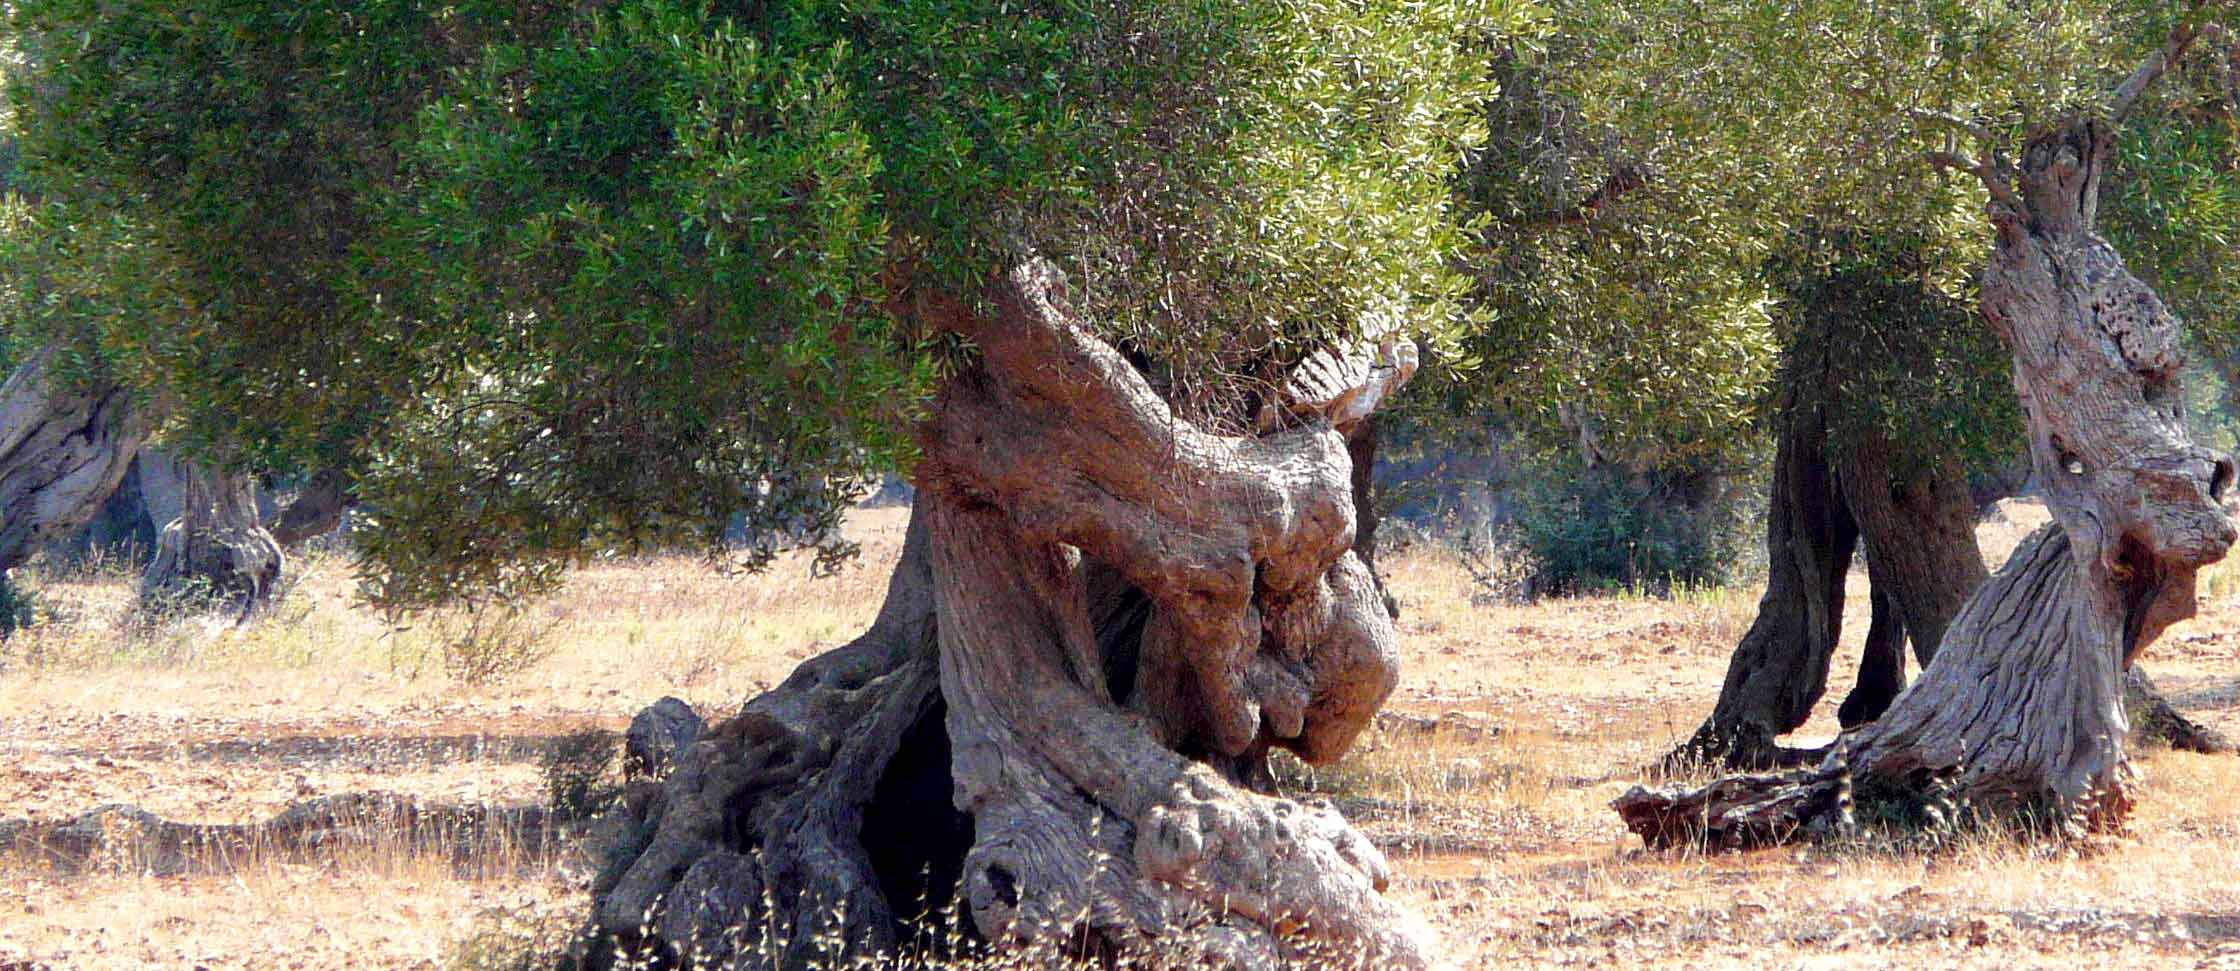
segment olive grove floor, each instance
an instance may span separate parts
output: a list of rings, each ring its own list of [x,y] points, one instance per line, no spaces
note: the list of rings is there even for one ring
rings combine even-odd
[[[1339,767],[1279,773],[1289,791],[1332,799],[1383,845],[1402,875],[1395,889],[1438,925],[1457,967],[2240,967],[2240,759],[2155,752],[2145,755],[2143,807],[2127,836],[2101,845],[2032,850],[1988,837],[1929,854],[1817,849],[1710,858],[1642,853],[1605,804],[1700,720],[1717,692],[1728,652],[1752,617],[1755,589],[1695,591],[1669,601],[1620,595],[1517,606],[1473,603],[1469,572],[1430,546],[1391,551],[1383,565],[1402,605],[1406,668],[1391,718]],[[639,707],[671,693],[716,716],[866,624],[901,536],[902,509],[860,510],[851,523],[866,553],[839,577],[813,580],[799,561],[752,578],[729,575],[694,557],[596,565],[511,622],[440,616],[397,625],[352,604],[349,562],[313,555],[276,615],[240,631],[192,620],[125,622],[131,581],[98,569],[34,578],[52,621],[0,647],[0,820],[61,821],[107,803],[130,803],[175,821],[248,823],[322,795],[379,791],[439,804],[538,804],[547,800],[547,754],[583,729],[619,730]],[[205,859],[183,867],[120,854],[63,869],[23,852],[0,856],[0,968],[497,968],[579,916],[585,868],[578,846],[510,840],[499,832],[468,855],[378,836],[338,848]],[[2240,735],[2240,568],[2209,574],[2202,613],[2149,650],[2149,668],[2181,709]],[[1982,530],[1987,553],[2001,558],[2044,512],[2016,503]],[[1853,573],[1852,619],[1831,697],[1846,689],[1865,624],[1864,572]],[[461,676],[477,657],[500,675],[476,684]],[[1801,734],[1833,733],[1827,711]]]

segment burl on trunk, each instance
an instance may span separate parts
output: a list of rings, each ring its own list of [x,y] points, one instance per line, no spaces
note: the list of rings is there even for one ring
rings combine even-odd
[[[2094,230],[2099,178],[2115,141],[2110,123],[2080,117],[2038,134],[2025,146],[2012,186],[1995,185],[1991,210],[1998,237],[1983,284],[1983,311],[2013,352],[2015,385],[2025,411],[2032,460],[2054,518],[1965,602],[1924,674],[1879,719],[1845,734],[1818,768],[1782,775],[1733,777],[1695,791],[1632,789],[1614,804],[1629,827],[1653,845],[1749,846],[1850,827],[1850,787],[1855,780],[1906,793],[1936,786],[1983,806],[2041,810],[2068,824],[2100,829],[2118,826],[2131,804],[2121,683],[2128,664],[2167,626],[2194,613],[2195,572],[2226,555],[2236,532],[2219,501],[2234,477],[2231,463],[2190,441],[2182,415],[2180,323]]]
[[[1389,874],[1381,854],[1334,812],[1249,790],[1272,747],[1321,763],[1343,753],[1396,683],[1395,633],[1369,572],[1352,552],[1355,514],[1343,431],[1413,372],[1413,348],[1400,342],[1309,361],[1261,434],[1213,434],[1178,416],[1122,356],[1076,323],[1054,270],[1037,263],[1004,275],[976,310],[945,305],[925,316],[976,345],[980,357],[944,386],[922,430],[924,454],[908,539],[877,621],[859,640],[810,661],[695,745],[665,784],[633,795],[637,829],[596,883],[594,965],[636,958],[698,966],[797,968],[834,957],[882,954],[909,939],[916,920],[954,902],[968,936],[1001,948],[1042,942],[1085,957],[1175,953],[1200,966],[1255,968],[1297,958],[1344,967],[1414,968],[1428,962],[1418,924],[1381,895]]]

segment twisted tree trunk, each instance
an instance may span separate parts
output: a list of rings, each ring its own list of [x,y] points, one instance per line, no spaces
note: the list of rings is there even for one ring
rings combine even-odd
[[[1811,773],[1729,778],[1694,792],[1632,789],[1615,804],[1628,826],[1654,846],[1690,842],[1745,846],[1849,827],[1849,787],[1856,778],[1889,790],[1917,793],[1932,785],[1984,806],[2043,810],[2069,823],[2098,830],[2119,825],[2131,804],[2121,683],[2125,667],[2168,625],[2193,613],[2195,573],[2228,553],[2236,533],[2219,500],[2234,476],[2231,463],[2189,441],[2182,416],[2180,323],[2093,230],[2100,174],[2115,140],[2108,122],[2083,117],[2042,132],[2026,146],[2013,187],[1994,184],[1995,249],[1983,283],[1983,309],[2014,355],[2015,383],[2026,413],[2031,457],[2055,520],[2024,543],[2001,571],[1969,597],[1922,676],[1880,719],[1845,734],[1830,757]]]
[[[0,586],[6,585],[6,572],[18,567],[47,542],[60,538],[89,520],[117,488],[148,430],[125,388],[102,380],[75,387],[65,383],[56,373],[57,349],[50,346],[34,352],[0,387]],[[21,617],[14,608],[0,610],[0,635],[12,629]]]
[[[143,576],[143,598],[166,603],[185,601],[222,608],[245,619],[269,604],[281,574],[283,559],[280,545],[258,520],[254,480],[244,474],[233,474],[194,460],[181,462],[180,515],[162,528],[154,555]]]
[[[1707,761],[1748,768],[1766,768],[1794,761],[1798,756],[1777,745],[1776,738],[1803,725],[1824,692],[1829,666],[1841,632],[1845,580],[1859,533],[1826,457],[1828,425],[1823,387],[1828,380],[1823,341],[1801,341],[1794,346],[1783,381],[1783,399],[1778,406],[1779,432],[1767,518],[1768,584],[1755,619],[1733,653],[1716,707],[1702,727],[1665,760],[1669,769]]]
[[[1880,717],[1904,687],[1905,641],[1911,640],[1914,655],[1925,668],[1943,640],[1946,628],[1968,597],[1989,576],[1975,534],[1974,508],[1962,466],[1950,455],[1909,454],[1881,428],[1860,427],[1834,455],[1846,504],[1854,513],[1865,539],[1870,583],[1875,599],[1859,679],[1839,709],[1839,723],[1847,729]]]
[[[1049,943],[1076,955],[1177,954],[1206,967],[1260,968],[1288,958],[1378,968],[1424,967],[1427,948],[1414,922],[1380,894],[1388,875],[1380,854],[1333,812],[1255,793],[1242,786],[1272,747],[1325,763],[1344,751],[1396,683],[1394,632],[1367,570],[1355,555],[1350,467],[1341,431],[1412,372],[1412,357],[1389,345],[1376,354],[1327,355],[1301,371],[1284,426],[1244,438],[1210,434],[1177,417],[1124,358],[1074,323],[1050,268],[1037,264],[1003,276],[980,311],[938,306],[934,320],[975,343],[982,359],[947,382],[926,423],[910,533],[877,622],[855,642],[813,660],[696,743],[667,782],[632,795],[638,830],[597,883],[592,962],[798,969],[835,955],[878,955],[906,939],[913,919],[954,900],[972,933],[998,946]]]

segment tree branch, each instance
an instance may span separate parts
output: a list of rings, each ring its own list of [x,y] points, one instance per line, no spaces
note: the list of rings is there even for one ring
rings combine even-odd
[[[1631,163],[1619,162],[1596,190],[1577,203],[1567,208],[1530,214],[1519,220],[1520,224],[1530,226],[1576,225],[1585,223],[1605,206],[1623,196],[1647,184],[1647,175]]]
[[[2211,0],[2191,0],[2186,11],[2161,48],[2147,57],[2114,92],[2111,99],[2110,120],[2118,123],[2126,117],[2146,90],[2168,70],[2169,66],[2182,57],[2190,46],[2202,33],[2203,24],[2198,19]]]
[[[2012,207],[2019,212],[2022,202],[1989,161],[1981,161],[1954,150],[1924,152],[1924,157],[1933,167],[1958,171],[1973,175],[1983,184],[1994,201]]]
[[[1916,120],[1946,127],[1971,136],[1987,146],[1996,143],[1997,139],[1990,129],[1982,124],[1947,112],[1916,108],[1908,108],[1907,114]]]

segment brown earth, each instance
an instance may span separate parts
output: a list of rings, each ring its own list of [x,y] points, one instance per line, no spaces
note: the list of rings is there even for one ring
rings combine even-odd
[[[1826,848],[1714,857],[1642,852],[1605,805],[1703,717],[1756,603],[1754,588],[1684,591],[1670,599],[1617,595],[1520,606],[1473,606],[1471,576],[1450,554],[1426,545],[1380,559],[1403,606],[1405,678],[1381,730],[1334,769],[1285,768],[1287,788],[1336,800],[1396,861],[1402,893],[1440,929],[1457,967],[2240,967],[2240,758],[2151,752],[2143,756],[2144,798],[2129,833],[2106,844],[2031,848],[1986,835],[1932,853]],[[549,753],[586,727],[619,731],[638,707],[670,693],[718,715],[867,622],[900,539],[901,509],[855,516],[866,555],[836,578],[814,580],[799,561],[747,578],[692,557],[621,561],[581,570],[564,590],[506,623],[439,616],[396,627],[352,603],[348,562],[314,558],[277,613],[251,628],[127,619],[131,581],[99,569],[33,580],[54,619],[0,647],[0,823],[55,827],[105,803],[130,803],[180,823],[250,823],[326,795],[382,791],[427,805],[542,805]],[[0,968],[494,968],[490,942],[564,925],[579,910],[586,865],[572,846],[505,843],[477,859],[379,835],[309,849],[233,852],[189,864],[125,852],[63,866],[33,853],[0,856]],[[2240,568],[2208,574],[2202,617],[2173,629],[2147,656],[2158,681],[2184,711],[2240,736]],[[2001,558],[2044,512],[2015,503],[1981,531],[1988,554]],[[1853,574],[1852,617],[1831,698],[1847,688],[1865,624],[1864,574]],[[1832,702],[1799,736],[1833,734]],[[460,675],[478,666],[507,676],[476,685]]]

